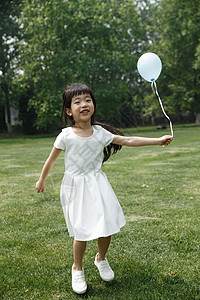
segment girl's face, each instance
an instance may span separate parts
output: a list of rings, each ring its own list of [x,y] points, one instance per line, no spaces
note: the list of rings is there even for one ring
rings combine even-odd
[[[82,122],[86,122],[90,121],[92,116],[94,113],[94,104],[90,94],[80,94],[82,95],[77,95],[72,98],[71,104],[71,108],[66,108],[66,113],[71,117],[74,119],[75,123]]]

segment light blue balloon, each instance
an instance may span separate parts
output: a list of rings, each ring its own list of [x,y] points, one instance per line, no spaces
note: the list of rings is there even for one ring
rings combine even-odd
[[[160,74],[162,69],[162,63],[159,57],[154,53],[149,52],[144,54],[138,59],[137,66],[137,68],[140,75],[146,80],[150,82],[152,82],[156,81]]]

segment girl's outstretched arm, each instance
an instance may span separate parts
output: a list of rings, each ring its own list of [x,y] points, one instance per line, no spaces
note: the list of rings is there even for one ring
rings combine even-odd
[[[36,183],[36,189],[38,193],[41,192],[43,192],[45,188],[45,184],[44,186],[45,181],[53,166],[62,150],[54,147],[53,148],[49,156],[44,165],[39,179]]]
[[[127,137],[123,136],[115,135],[113,140],[112,143],[115,144],[123,146],[128,146],[133,147],[142,146],[155,145],[159,145],[163,146],[163,145],[167,146],[173,139],[173,137],[169,135],[166,135],[159,138],[152,138],[134,137]]]

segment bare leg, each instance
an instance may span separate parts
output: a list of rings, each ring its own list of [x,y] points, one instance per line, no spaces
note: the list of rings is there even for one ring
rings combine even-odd
[[[73,248],[74,258],[74,270],[79,271],[77,270],[82,270],[82,261],[85,253],[86,247],[86,242],[84,241],[78,241],[74,240]]]
[[[98,239],[98,248],[99,252],[97,258],[97,262],[99,262],[103,260],[105,260],[105,256],[107,251],[110,244],[111,238],[111,236],[107,237],[102,237]]]

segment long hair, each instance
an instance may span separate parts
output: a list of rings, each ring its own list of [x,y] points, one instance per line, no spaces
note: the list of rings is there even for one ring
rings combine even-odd
[[[90,95],[93,102],[94,108],[94,113],[91,118],[91,125],[98,125],[102,127],[112,133],[116,135],[123,135],[123,134],[119,129],[104,123],[97,122],[95,119],[96,107],[96,100],[93,92],[87,85],[80,83],[73,83],[66,87],[66,88],[64,92],[63,93],[63,102],[61,118],[63,122],[63,117],[66,125],[72,126],[76,123],[75,122],[72,116],[69,116],[66,112],[66,108],[70,109],[71,107],[72,98],[75,96],[84,94],[88,94]],[[107,161],[111,155],[116,153],[123,147],[121,146],[116,144],[110,143],[108,146],[104,147],[104,153],[103,162]]]

